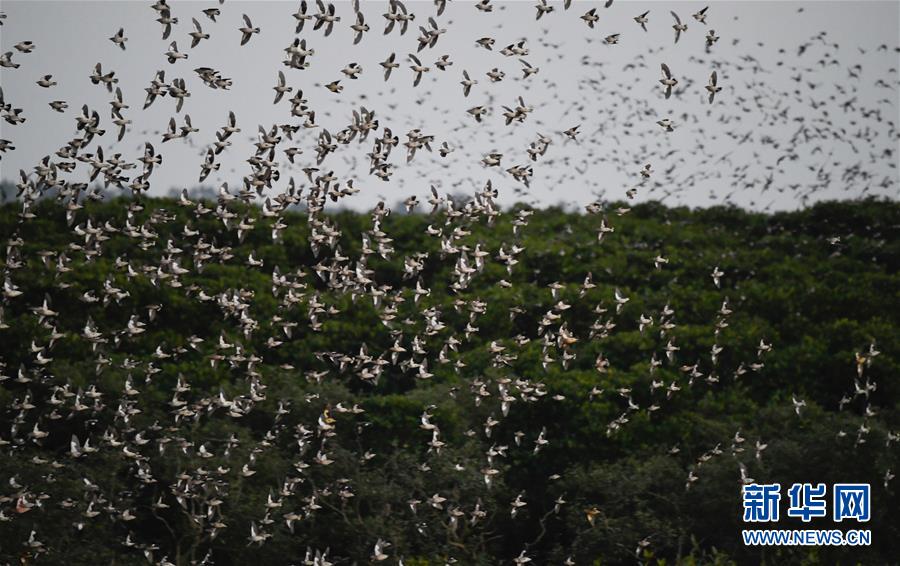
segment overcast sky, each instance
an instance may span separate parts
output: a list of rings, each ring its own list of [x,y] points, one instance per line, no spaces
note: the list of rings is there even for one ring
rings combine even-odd
[[[754,208],[794,208],[812,199],[898,194],[898,58],[900,2],[616,2],[608,10],[599,2],[577,2],[566,12],[561,1],[550,1],[555,10],[535,22],[535,2],[494,2],[493,13],[480,13],[472,2],[452,1],[437,23],[448,31],[418,55],[431,69],[416,89],[406,55],[416,53],[418,30],[436,10],[432,1],[406,2],[416,18],[406,35],[383,35],[387,2],[362,2],[362,11],[372,30],[355,46],[349,25],[356,20],[349,2],[336,2],[340,21],[329,38],[308,24],[300,34],[315,51],[307,70],[285,68],[283,51],[295,38],[293,16],[301,2],[225,2],[215,23],[201,13],[216,1],[169,2],[179,22],[167,41],[150,2],[2,1],[0,8],[7,16],[0,30],[3,53],[11,51],[19,69],[2,68],[0,79],[7,104],[23,109],[25,124],[0,123],[0,138],[11,140],[16,149],[1,156],[0,177],[13,180],[76,136],[75,119],[84,103],[98,111],[108,132],[100,141],[107,156],[117,152],[130,161],[142,155],[144,141],[151,141],[165,160],[150,179],[153,195],[196,185],[203,155],[232,109],[242,130],[218,159],[222,167],[205,184],[238,186],[248,172],[258,125],[297,123],[286,99],[273,106],[276,72],[283,70],[291,87],[303,90],[320,128],[335,132],[347,126],[360,104],[376,111],[382,130],[387,126],[405,142],[405,133],[415,127],[456,148],[448,158],[422,151],[407,165],[402,145],[390,156],[396,172],[388,183],[368,174],[373,138],[343,146],[320,167],[363,189],[348,205],[369,207],[382,198],[392,204],[414,193],[423,200],[431,184],[443,191],[470,192],[491,178],[505,203],[523,200],[540,205],[563,202],[581,206],[597,198],[619,199],[640,181],[640,167],[651,162],[655,175],[636,191],[636,200],[666,197],[665,203],[703,206],[727,201]],[[115,141],[116,127],[110,123],[109,92],[88,79],[97,61],[118,77],[133,125],[120,144]],[[166,81],[184,77],[191,94],[180,114],[168,96],[142,111],[145,90],[158,69],[166,71]],[[317,129],[309,129],[279,146],[304,149],[295,166],[278,154],[282,191],[289,176],[306,181],[301,168],[314,164]],[[181,125],[186,113],[200,131],[186,139],[161,143],[161,134],[171,116]],[[229,91],[206,88],[192,69],[203,66],[217,69],[235,83]],[[505,126],[502,105],[514,107],[520,94],[533,110],[524,122]],[[525,150],[541,133],[554,139],[543,158],[532,164]],[[658,82],[663,61],[681,82],[667,101]],[[512,179],[504,168],[531,164],[535,169],[530,189]],[[714,69],[723,88],[713,105],[708,104],[703,87]],[[195,17],[211,38],[190,49],[191,17]],[[393,51],[401,66],[386,83],[379,63]],[[240,47],[244,12],[262,32]],[[690,28],[675,45],[670,10],[675,10]],[[529,55],[505,58],[499,50],[525,38]],[[164,55],[173,39],[190,58],[169,65]],[[502,168],[485,168],[479,160],[491,150],[503,153]],[[359,80],[349,80],[339,71],[353,61],[364,68]],[[464,68],[478,83],[466,98],[459,83]],[[480,125],[466,111],[477,104],[492,112]],[[594,7],[601,19],[592,30],[578,17]],[[122,26],[128,39],[126,52],[108,40]],[[529,80],[522,79],[520,58],[541,69]],[[33,53],[16,53],[12,46],[27,39],[37,44]],[[667,116],[676,122],[675,132],[665,133],[655,122]],[[454,63],[447,71],[437,70],[433,62],[446,53]],[[66,180],[83,181],[91,168],[81,164]],[[711,28],[721,38],[707,54],[704,37]],[[46,90],[34,82],[48,73],[60,84]],[[492,52],[477,46],[476,39],[487,36],[497,39]],[[578,141],[567,140],[561,131],[581,123]],[[70,107],[61,115],[47,106],[52,100],[65,100]],[[335,95],[321,85],[340,79],[345,90]],[[631,18],[649,9],[646,33]],[[690,16],[709,4],[706,26]],[[495,84],[485,74],[496,67],[507,75]],[[605,45],[602,38],[620,32],[619,45]]]

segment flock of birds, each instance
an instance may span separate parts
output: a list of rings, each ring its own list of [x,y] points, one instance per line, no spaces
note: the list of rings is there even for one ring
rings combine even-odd
[[[163,241],[157,234],[175,220],[165,209],[146,211],[141,201],[164,162],[161,146],[178,139],[200,149],[199,183],[218,173],[238,134],[251,128],[232,111],[204,142],[187,112],[198,90],[229,91],[234,80],[212,65],[185,70],[191,50],[210,39],[225,6],[202,9],[158,0],[150,6],[167,48],[160,61],[187,79],[162,69],[153,73],[142,102],[125,98],[116,72],[97,62],[88,79],[109,94],[109,114],[85,104],[74,113],[75,133],[66,144],[18,176],[21,226],[36,218],[38,201],[49,194],[64,206],[71,238],[64,249],[38,251],[33,259],[17,229],[5,244],[0,329],[9,329],[2,312],[26,313],[38,329],[24,364],[3,369],[0,381],[14,396],[5,412],[12,420],[0,436],[0,447],[11,454],[44,446],[62,421],[80,422],[63,453],[35,453],[31,460],[52,470],[42,478],[12,476],[1,495],[0,522],[17,521],[52,504],[70,510],[76,530],[102,516],[122,527],[122,545],[163,566],[173,562],[128,527],[144,510],[118,505],[89,477],[82,478],[84,498],[50,501],[40,483],[101,451],[127,460],[136,487],[158,483],[150,460],[175,451],[197,460],[161,489],[152,511],[187,508],[208,539],[239,536],[219,513],[233,478],[252,478],[257,462],[279,438],[291,437],[298,447],[293,471],[258,510],[245,535],[250,545],[266,545],[282,522],[288,529],[312,515],[328,512],[322,501],[353,496],[352,484],[324,493],[305,484],[308,467],[331,465],[333,438],[354,430],[366,411],[354,404],[278,399],[271,430],[252,447],[233,437],[220,441],[194,439],[187,430],[192,422],[215,418],[240,419],[266,406],[267,356],[290,344],[304,324],[313,333],[340,315],[334,296],[372,301],[394,345],[381,352],[362,344],[355,352],[319,351],[320,369],[274,367],[302,374],[311,384],[343,377],[374,385],[394,371],[429,381],[435,365],[449,365],[467,381],[453,396],[495,408],[480,430],[468,431],[488,444],[480,474],[488,490],[509,450],[527,450],[536,455],[554,440],[540,424],[503,440],[492,432],[519,404],[564,398],[540,380],[526,377],[488,378],[468,375],[461,358],[489,305],[469,290],[491,261],[502,265],[509,277],[494,284],[509,288],[523,252],[519,237],[529,224],[529,209],[517,210],[509,240],[495,251],[470,238],[472,223],[492,224],[503,212],[494,182],[481,180],[472,198],[462,202],[435,188],[401,198],[405,211],[436,215],[426,234],[441,244],[438,258],[422,252],[399,258],[408,287],[394,287],[373,279],[372,259],[395,260],[393,240],[381,227],[392,209],[382,201],[371,210],[371,229],[359,234],[342,234],[325,210],[351,201],[365,181],[336,173],[336,155],[355,163],[353,147],[366,143],[366,170],[377,180],[390,181],[396,170],[434,153],[444,171],[496,170],[524,197],[543,166],[558,185],[577,182],[576,170],[600,157],[600,148],[585,138],[620,139],[615,126],[650,121],[657,130],[638,134],[647,153],[667,163],[663,170],[612,149],[606,156],[637,179],[624,193],[626,203],[643,190],[660,196],[728,169],[732,187],[772,186],[785,161],[796,161],[802,152],[826,153],[825,144],[849,144],[861,158],[835,174],[828,159],[813,170],[815,182],[772,188],[813,194],[834,183],[891,188],[895,181],[872,173],[893,160],[897,134],[887,97],[872,108],[856,102],[862,68],[851,67],[849,81],[815,90],[811,70],[795,64],[797,91],[779,94],[756,76],[765,72],[750,54],[740,64],[752,77],[739,86],[721,82],[714,50],[719,38],[710,26],[714,16],[706,7],[684,18],[671,11],[671,42],[685,41],[699,25],[705,30],[695,59],[706,66],[702,86],[659,60],[658,96],[665,100],[693,92],[718,111],[701,116],[657,115],[622,88],[620,114],[595,130],[587,114],[607,111],[585,101],[565,112],[573,122],[553,126],[513,149],[480,154],[418,127],[395,131],[381,110],[359,105],[349,123],[331,131],[318,122],[317,109],[293,82],[316,59],[315,36],[348,25],[355,46],[376,32],[375,15],[357,1],[350,7],[303,0],[294,14],[297,35],[285,46],[283,65],[272,88],[275,104],[284,106],[284,123],[257,127],[240,187],[219,186],[214,203],[196,199],[185,189],[177,199],[197,223],[217,218],[220,231],[211,235],[184,224],[179,237]],[[532,334],[492,341],[487,349],[495,368],[507,367],[530,341],[541,343],[541,365],[568,367],[582,344],[607,338],[617,327],[659,333],[662,348],[646,361],[651,377],[664,363],[680,368],[682,379],[653,378],[648,397],[623,386],[606,392],[599,384],[588,395],[613,399],[623,410],[606,428],[614,436],[639,413],[653,414],[682,390],[761,370],[772,345],[760,336],[756,356],[729,370],[718,366],[723,347],[716,341],[707,360],[678,365],[676,310],[668,305],[627,319],[629,297],[618,290],[610,297],[597,297],[590,272],[575,292],[579,300],[593,301],[596,319],[585,336],[571,331],[567,318],[572,285],[556,281],[546,290],[550,305]],[[133,312],[121,327],[102,327],[89,316],[78,322],[79,332],[61,330],[69,305],[54,303],[49,296],[31,305],[17,280],[20,269],[46,269],[58,290],[75,289],[87,309],[108,309],[130,296],[129,286],[141,282],[177,290],[187,300],[215,304],[233,332],[185,337],[184,344],[160,345],[143,357],[118,355],[157,323],[169,305],[154,304]],[[388,53],[380,65],[385,82],[402,80],[415,89],[454,64],[449,55],[426,57],[450,31],[439,23],[448,2],[406,4],[392,0],[380,20],[384,35],[418,33],[406,51]],[[242,377],[245,394],[195,396],[188,375],[179,379],[167,401],[171,422],[138,427],[143,388],[165,365],[197,357]],[[288,273],[253,256],[238,257],[218,241],[262,230],[278,243],[287,226],[286,211],[303,206],[316,263]],[[725,124],[724,136],[747,144],[755,140],[751,125],[740,123],[740,112],[756,106],[768,125],[795,124],[788,139],[765,139],[783,155],[763,175],[707,148],[720,134],[708,133],[703,120]],[[525,101],[537,92],[564,88],[536,82],[542,72],[528,39],[505,44],[488,35],[477,40],[479,50],[517,62],[523,91],[509,106],[499,104],[503,128],[528,123],[540,109]],[[280,315],[268,321],[254,318],[255,295],[243,288],[214,293],[183,279],[215,262],[269,272]],[[116,392],[94,384],[77,388],[54,372],[55,349],[69,341],[90,344],[98,376],[113,365],[130,375]],[[483,509],[479,501],[452,501],[446,493],[420,494],[407,501],[413,515],[421,505],[445,516],[452,532],[462,520],[476,525],[492,512],[516,513],[529,502],[523,492],[504,510]],[[456,328],[439,307],[416,308],[432,291],[422,280],[423,269],[435,260],[452,265],[450,287],[466,323]],[[119,144],[134,135],[131,114],[169,99],[176,115],[132,158]],[[81,288],[72,264],[95,261],[115,241],[142,252],[116,254],[115,268],[100,288]],[[700,131],[700,166],[677,178],[685,158],[664,159],[676,152],[659,140],[684,126]],[[104,199],[104,191],[116,188],[132,194],[124,220],[99,222],[85,214],[85,201]],[[445,444],[433,407],[423,407],[419,427],[428,436],[418,473],[425,474]],[[508,65],[496,65],[482,76],[460,68],[459,96],[467,98],[507,79]],[[15,151],[15,134],[28,115],[0,91],[0,112],[5,123],[0,155]],[[738,429],[730,439],[702,454],[686,474],[685,490],[698,480],[703,464],[723,454],[739,455],[747,440]],[[584,208],[597,218],[597,245],[614,234],[616,218],[629,212],[627,204],[611,209],[598,199]],[[38,44],[22,40],[0,58],[5,81],[15,81]],[[841,407],[876,390],[864,371],[878,353],[874,345],[857,356],[858,376]],[[468,108],[457,131],[492,125],[497,106],[492,98]],[[367,69],[352,61],[321,87],[337,97]],[[290,428],[281,424],[297,402],[322,404],[317,420]],[[646,32],[655,12],[634,15],[634,30],[597,37],[596,42],[611,48],[627,37]],[[240,29],[219,31],[245,47],[265,32],[245,13]],[[597,77],[577,84],[586,101],[613,92],[597,62]],[[830,129],[827,109],[837,106],[860,116],[853,131]],[[537,2],[534,17],[543,23],[578,7],[571,2]],[[840,65],[824,33],[800,46],[799,54],[818,45],[826,49],[818,66]],[[403,563],[384,538],[372,540],[371,561]],[[609,1],[579,16],[590,31],[599,26],[605,9],[626,9]],[[22,549],[36,555],[49,551],[36,522]],[[337,561],[327,549],[310,549],[302,564],[325,566]],[[732,311],[725,295],[712,327],[716,338],[727,326]],[[344,256],[338,241],[343,235],[362,240],[360,257]],[[625,67],[640,73],[665,54],[651,50]],[[798,119],[789,102],[823,108],[820,116]],[[130,50],[125,27],[110,35],[111,50]],[[489,0],[472,4],[472,17],[488,17],[497,7]],[[708,283],[719,289],[728,274],[714,266]],[[601,381],[611,364],[601,353],[594,363]],[[69,118],[69,100],[50,101],[53,110]],[[259,203],[259,222],[235,204]],[[896,95],[896,75],[874,85]],[[42,90],[59,87],[50,73],[36,81]],[[767,442],[754,438],[751,453],[760,460]],[[265,348],[257,352],[247,346],[263,332]],[[512,562],[521,566],[532,560],[526,547]],[[658,254],[652,268],[665,271],[669,259]],[[864,422],[853,434],[860,444],[869,432]],[[794,395],[792,406],[799,416],[807,403]],[[585,509],[585,520],[593,526],[598,509]],[[752,482],[741,462],[740,481]],[[89,421],[106,423],[103,431],[86,425]],[[358,456],[365,462],[377,456],[366,450]],[[547,52],[554,47],[544,38],[538,43]],[[212,550],[200,563],[213,564]],[[524,311],[511,306],[511,319]]]
[[[896,125],[897,68],[882,69],[898,49],[883,45],[848,53],[824,31],[777,52],[774,63],[759,55],[760,41],[741,54],[741,37],[722,43],[706,8],[684,16],[664,14],[672,34],[667,45],[653,46],[660,14],[645,11],[633,17],[634,30],[607,34],[599,18],[624,7],[593,7],[579,18],[590,33],[582,46],[552,41],[549,27],[531,38],[510,39],[500,13],[514,6],[481,1],[470,8],[479,20],[499,18],[493,34],[477,36],[458,61],[449,54],[427,56],[447,46],[463,51],[444,17],[444,2],[431,14],[417,14],[400,2],[389,3],[383,15],[383,37],[402,41],[419,29],[408,49],[379,54],[361,51],[379,31],[369,7],[356,5],[343,22],[335,5],[302,3],[293,15],[297,36],[283,48],[282,70],[273,72],[275,109],[276,121],[232,137],[240,111],[224,111],[230,120],[218,131],[193,126],[189,114],[178,120],[188,100],[215,109],[215,99],[236,87],[228,71],[208,65],[194,66],[191,50],[232,38],[242,51],[251,51],[266,33],[245,13],[237,29],[219,31],[222,8],[205,9],[191,18],[186,40],[178,38],[178,16],[168,4],[153,4],[164,43],[164,61],[142,91],[143,110],[157,112],[167,98],[175,104],[167,129],[134,115],[138,104],[122,102],[130,87],[120,84],[116,72],[97,62],[89,80],[115,94],[108,121],[101,118],[104,110],[82,104],[78,126],[119,134],[100,138],[93,156],[112,167],[100,167],[109,186],[145,192],[151,188],[142,174],[131,174],[118,163],[135,163],[131,142],[140,139],[139,154],[175,140],[156,188],[184,185],[182,169],[202,160],[197,181],[221,184],[242,176],[245,189],[271,185],[257,177],[303,171],[310,178],[339,170],[359,181],[365,174],[382,182],[346,204],[396,200],[396,191],[422,191],[422,177],[449,193],[470,193],[487,179],[511,185],[502,199],[555,204],[561,200],[583,206],[591,195],[599,199],[622,198],[696,204],[708,189],[708,204],[737,203],[759,210],[849,195],[893,195],[897,186]],[[22,40],[0,58],[0,64],[9,77],[35,46]],[[320,65],[336,59],[334,40],[342,26],[350,27],[349,63],[323,69]],[[537,25],[550,25],[578,5],[537,4]],[[16,101],[2,100],[2,116],[9,125],[20,126],[28,117]],[[650,46],[629,58],[616,59],[621,40]],[[15,151],[15,127],[0,137],[0,156]],[[371,85],[372,64],[385,79],[377,91],[360,92],[358,85]],[[123,26],[108,41],[129,54],[128,34]],[[37,96],[60,89],[52,75],[41,76]],[[657,72],[657,90],[636,88],[631,77],[651,77]],[[58,113],[70,112],[67,99],[52,99],[47,104]],[[687,60],[666,48],[684,49],[689,40],[698,45]],[[376,131],[380,135],[365,153],[352,149]],[[246,152],[259,153],[263,163],[247,165],[238,157]],[[554,73],[558,64],[572,69],[571,83]],[[65,168],[73,149],[63,147],[56,153]],[[646,163],[662,164],[649,175],[636,173]],[[575,199],[555,187],[580,186]],[[406,163],[390,152],[403,142]],[[587,50],[575,63],[568,52],[575,48]],[[587,100],[615,100],[616,104],[590,105]],[[311,75],[318,83],[298,89]]]

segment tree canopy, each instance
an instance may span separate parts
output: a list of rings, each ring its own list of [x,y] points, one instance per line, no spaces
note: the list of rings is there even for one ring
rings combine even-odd
[[[523,552],[538,564],[691,563],[891,563],[900,553],[896,481],[900,354],[900,204],[873,200],[823,203],[801,211],[765,214],[724,207],[696,210],[646,203],[618,213],[621,203],[605,203],[594,215],[518,207],[485,215],[473,202],[425,213],[282,210],[276,215],[243,203],[144,198],[88,202],[73,211],[49,198],[35,204],[26,219],[15,202],[0,208],[5,278],[0,344],[0,452],[0,562],[126,564],[165,559],[175,564],[304,563],[323,556],[336,564],[366,564],[379,552],[408,565],[509,563]],[[742,545],[741,486],[749,480],[765,484],[871,482],[873,543],[870,547],[761,549]],[[778,528],[808,527],[782,515]]]

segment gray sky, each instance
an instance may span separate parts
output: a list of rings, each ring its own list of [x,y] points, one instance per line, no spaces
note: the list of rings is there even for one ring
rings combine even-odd
[[[640,182],[640,168],[651,162],[655,174],[637,190],[636,200],[666,197],[665,203],[704,206],[728,201],[749,207],[793,208],[808,200],[874,195],[898,196],[898,57],[900,6],[899,2],[616,2],[608,10],[599,2],[575,2],[567,12],[560,1],[550,1],[555,10],[535,22],[535,2],[494,2],[494,12],[481,14],[472,2],[451,1],[437,23],[448,32],[418,56],[431,69],[415,89],[406,54],[416,53],[418,30],[436,10],[432,1],[406,2],[416,18],[406,35],[382,33],[387,2],[362,2],[362,11],[371,29],[357,46],[352,44],[354,16],[350,2],[336,2],[340,21],[329,38],[308,23],[300,35],[315,52],[306,71],[283,66],[284,50],[293,40],[297,2],[225,2],[215,23],[200,12],[219,3],[212,1],[169,2],[179,22],[167,41],[150,2],[1,1],[0,8],[7,16],[0,30],[2,47],[21,68],[0,70],[5,102],[22,109],[27,122],[16,126],[0,121],[0,138],[11,140],[16,149],[1,156],[0,177],[13,180],[75,136],[75,119],[84,103],[99,112],[108,134],[99,139],[107,156],[117,152],[130,161],[142,155],[144,140],[151,141],[165,161],[151,177],[151,195],[196,185],[204,152],[232,109],[243,132],[232,137],[233,145],[218,157],[222,167],[205,184],[238,186],[247,173],[258,126],[299,122],[286,99],[273,106],[276,73],[283,69],[292,88],[302,89],[320,127],[335,132],[350,124],[352,110],[365,105],[404,142],[406,132],[416,127],[457,148],[446,158],[422,151],[407,165],[402,145],[390,156],[396,172],[388,183],[369,174],[368,157],[374,137],[341,147],[320,166],[363,190],[344,204],[366,208],[383,198],[390,204],[416,193],[422,201],[432,183],[442,191],[469,192],[491,178],[504,204],[522,200],[543,205],[561,202],[583,205],[597,198],[619,199]],[[121,143],[116,143],[107,90],[88,79],[96,62],[116,72],[133,125]],[[276,158],[283,177],[274,190],[284,190],[289,176],[306,183],[302,168],[314,164],[317,129],[309,129],[278,146],[304,149],[293,166],[280,150]],[[185,80],[191,95],[178,115],[174,100],[165,96],[143,111],[144,91],[158,69]],[[160,143],[169,117],[181,125],[186,113],[200,130],[187,139]],[[518,57],[504,57],[499,50],[524,38],[530,53],[523,58],[541,71],[524,81]],[[192,70],[211,66],[235,82],[229,91],[208,89]],[[514,107],[520,94],[533,110],[524,122],[505,126],[501,105]],[[680,82],[671,100],[662,97],[659,63],[667,63]],[[525,150],[541,133],[554,139],[544,157],[532,164]],[[530,164],[535,170],[529,189],[503,171],[509,166]],[[245,47],[239,46],[244,12],[262,29]],[[703,87],[715,69],[722,89],[714,105],[707,104]],[[401,65],[386,84],[378,63],[393,51]],[[196,17],[211,38],[190,49],[191,17]],[[670,10],[675,10],[690,28],[675,45]],[[173,39],[190,58],[169,65],[164,54]],[[485,168],[479,161],[489,151],[503,152],[502,168]],[[348,80],[339,71],[352,61],[364,68],[359,80]],[[459,83],[464,68],[478,83],[466,98]],[[480,125],[465,111],[482,104],[492,112]],[[73,182],[84,181],[91,168],[81,163],[73,173],[59,176]],[[128,49],[123,52],[107,39],[124,26]],[[594,7],[601,19],[592,30],[578,17]],[[631,18],[648,9],[650,22],[646,34]],[[13,44],[33,40],[37,48],[30,54],[14,52]],[[721,38],[707,54],[704,37],[711,27]],[[436,69],[433,62],[446,53],[454,63],[446,72]],[[487,35],[497,40],[491,52],[477,46],[474,41]],[[344,93],[334,95],[321,85],[341,78]],[[34,82],[49,73],[59,85],[45,90]],[[69,109],[61,115],[47,105],[51,100],[67,100]],[[677,128],[667,134],[654,122],[670,116]],[[690,15],[708,4],[707,26]],[[560,132],[581,123],[577,143]],[[495,67],[507,75],[493,84],[485,74]],[[619,45],[604,45],[604,36],[621,33]]]

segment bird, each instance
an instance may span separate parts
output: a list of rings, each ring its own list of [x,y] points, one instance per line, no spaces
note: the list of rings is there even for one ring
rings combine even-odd
[[[256,524],[251,522],[250,529],[250,535],[248,538],[249,541],[248,546],[255,543],[261,546],[267,539],[271,537],[271,533],[268,533],[257,531]]]
[[[523,79],[527,79],[536,74],[540,71],[540,67],[535,67],[523,59],[519,59],[519,61],[523,66],[522,70],[523,74]]]
[[[705,87],[708,93],[708,101],[711,105],[714,100],[716,94],[722,90],[722,87],[718,87],[718,82],[717,75],[716,71],[712,71],[709,79],[709,83]]]
[[[646,24],[649,22],[648,16],[650,11],[648,10],[637,16],[633,18],[635,22],[639,24],[644,31],[647,32]],[[677,22],[677,17],[676,20]]]
[[[399,67],[399,63],[395,62],[396,57],[395,53],[391,53],[386,60],[379,64],[384,68],[384,79],[386,82],[389,78],[391,73],[394,69]]]
[[[719,288],[720,286],[720,282],[721,278],[725,273],[720,270],[717,265],[712,271],[711,276],[716,287]]]
[[[664,63],[662,63],[661,66],[663,77],[659,82],[664,86],[665,98],[669,99],[672,93],[673,88],[678,84],[678,80],[674,78],[668,66]]]
[[[340,71],[349,78],[354,80],[358,78],[358,75],[362,72],[362,68],[357,62],[352,62]]]
[[[416,74],[413,83],[413,87],[418,86],[421,80],[424,73],[429,71],[430,68],[422,65],[420,60],[413,54],[409,54],[408,56],[413,63],[410,67],[412,71]]]
[[[159,10],[159,17],[156,21],[163,26],[162,40],[167,40],[171,34],[172,26],[178,24],[178,18],[171,15],[171,11],[165,7]]]
[[[471,87],[477,84],[477,80],[471,79],[467,71],[463,69],[463,79],[461,83],[463,87],[463,93],[465,97],[469,97],[468,96],[471,90]]]
[[[490,51],[495,42],[495,39],[490,37],[482,37],[476,41],[476,44]]]
[[[278,81],[276,85],[273,89],[276,93],[274,104],[278,104],[283,97],[285,93],[292,92],[293,88],[286,85],[286,79],[283,71],[278,70]]]
[[[373,561],[379,562],[387,559],[389,556],[382,551],[391,545],[382,539],[380,537],[376,542],[373,548],[372,557]]]
[[[548,5],[546,0],[540,0],[536,6],[536,20],[540,20],[544,15],[550,13],[554,10],[553,6]]]
[[[169,50],[166,54],[169,63],[172,64],[179,60],[188,58],[188,54],[179,52],[177,46],[177,42],[173,41],[170,45]]]
[[[800,416],[801,409],[806,406],[806,401],[801,399],[797,399],[793,394],[791,398],[795,413]]]
[[[245,25],[239,28],[242,35],[240,45],[242,46],[246,45],[254,34],[260,34],[260,27],[254,27],[248,15],[243,13],[242,17]]]
[[[674,43],[678,43],[682,32],[686,32],[688,28],[687,24],[682,24],[682,23],[679,17],[674,11],[670,11],[676,23],[672,26],[675,31],[675,38]]]
[[[295,32],[297,34],[301,33],[306,21],[313,20],[313,15],[308,13],[308,6],[306,0],[302,0],[299,7],[297,12],[292,15],[297,21]]]
[[[356,22],[350,27],[355,33],[353,44],[355,45],[359,43],[363,37],[364,33],[368,32],[370,28],[365,22],[362,12],[357,12],[357,18]]]
[[[192,18],[192,22],[195,28],[195,29],[188,34],[191,38],[191,47],[192,49],[198,46],[201,40],[205,40],[210,38],[210,35],[208,33],[204,33],[200,24],[196,18]],[[215,21],[213,16],[212,20]]]
[[[596,8],[592,8],[580,17],[588,26],[588,27],[592,29],[596,26],[594,25],[599,21],[599,17],[596,13]]]
[[[17,69],[21,65],[12,61],[13,52],[6,52],[0,56],[0,67],[6,68],[10,68]]]
[[[695,20],[703,24],[707,23],[706,22],[706,13],[709,7],[707,6],[697,12],[691,15]]]
[[[124,35],[124,28],[120,28],[112,37],[108,38],[123,51],[127,50],[125,44],[129,39]]]
[[[49,88],[58,84],[57,82],[52,80],[52,75],[45,75],[35,83],[44,88]]]

